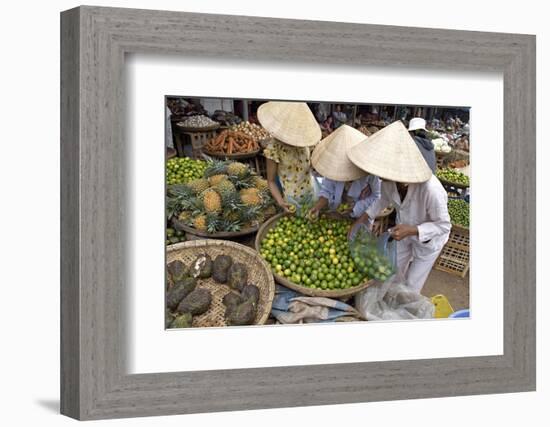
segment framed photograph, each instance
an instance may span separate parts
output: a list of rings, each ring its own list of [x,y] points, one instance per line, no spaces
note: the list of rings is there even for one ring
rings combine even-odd
[[[512,392],[535,390],[535,36],[82,6],[61,13],[61,201],[61,413],[83,420]]]

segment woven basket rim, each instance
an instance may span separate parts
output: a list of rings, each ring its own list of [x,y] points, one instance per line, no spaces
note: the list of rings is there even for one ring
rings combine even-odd
[[[255,233],[260,228],[259,224],[253,227],[234,232],[221,232],[213,233],[203,232],[192,227],[184,223],[176,218],[172,219],[175,226],[180,227],[184,231],[193,235],[209,239],[226,238],[238,237],[247,235]]]
[[[311,296],[335,298],[347,297],[352,296],[372,285],[377,282],[373,279],[369,280],[361,284],[351,288],[335,290],[323,290],[315,289],[299,285],[280,276],[273,272],[269,266],[270,270],[274,277],[276,282],[286,287],[297,291],[304,295]],[[279,219],[285,216],[292,216],[292,214],[282,212],[272,217],[262,224],[256,236],[255,243],[256,251],[260,252],[261,247],[261,243],[267,231],[273,227]]]
[[[275,295],[275,282],[270,267],[264,259],[253,249],[244,245],[234,242],[225,240],[205,239],[200,240],[195,240],[178,243],[173,245],[167,246],[166,253],[170,253],[188,249],[211,247],[225,247],[242,253],[244,252],[252,258],[258,261],[265,271],[267,279],[267,283],[264,284],[267,288],[269,296],[265,304],[259,305],[258,310],[261,310],[261,316],[253,325],[263,325],[267,320],[271,312],[272,303]]]
[[[188,127],[182,126],[177,123],[176,124],[181,131],[186,132],[197,132],[195,133],[214,131],[212,130],[217,130],[220,126],[219,124],[206,127]]]
[[[231,154],[217,153],[211,152],[206,149],[203,148],[203,153],[209,156],[217,158],[238,159],[243,159],[256,157],[261,151],[261,148],[258,149],[250,152],[244,153]]]

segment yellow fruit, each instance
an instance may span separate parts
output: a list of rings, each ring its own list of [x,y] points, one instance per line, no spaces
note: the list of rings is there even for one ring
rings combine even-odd
[[[268,189],[268,181],[258,176],[255,176],[253,180],[255,188],[256,188],[261,191],[264,191]]]
[[[209,188],[209,184],[208,180],[201,178],[200,179],[196,179],[191,181],[187,184],[188,186],[195,194],[199,194]]]
[[[291,213],[295,213],[296,211],[296,206],[291,204],[288,208],[289,212]]]
[[[249,189],[244,189],[240,191],[240,196],[241,200],[245,205],[250,206],[255,206],[261,204],[262,200],[261,196],[258,189],[256,188],[247,188]]]
[[[179,220],[184,222],[188,221],[191,216],[191,213],[188,211],[183,211],[179,214],[178,218]]]
[[[231,162],[227,167],[227,173],[230,175],[235,176],[239,176],[243,175],[248,171],[248,167],[245,165],[241,163],[237,162]]]
[[[208,213],[216,213],[221,211],[222,207],[222,201],[221,197],[214,189],[208,189],[201,193],[201,197],[203,202],[204,208]]]
[[[224,197],[228,196],[236,191],[236,189],[234,185],[231,181],[227,180],[223,180],[215,186],[215,188],[219,193],[222,197]]]
[[[198,230],[204,231],[207,229],[206,216],[204,215],[199,215],[194,219],[193,224],[194,228],[195,228]]]
[[[222,182],[223,181],[228,179],[228,176],[224,174],[216,174],[218,175],[214,175],[208,178],[208,180],[211,186],[216,186]]]

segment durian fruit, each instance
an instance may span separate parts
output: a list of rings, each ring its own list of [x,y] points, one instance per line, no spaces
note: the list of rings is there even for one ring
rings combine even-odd
[[[242,163],[238,162],[232,162],[227,165],[227,171],[228,175],[233,176],[241,177],[246,175],[249,171],[248,167]]]
[[[258,302],[260,297],[260,291],[258,287],[252,284],[248,284],[243,287],[243,288],[241,292],[241,295],[244,300],[250,300],[256,306]]]
[[[248,278],[248,273],[245,265],[241,263],[233,263],[230,267],[227,273],[227,283],[230,287],[239,291],[243,289],[247,282]]]
[[[206,312],[210,306],[212,300],[212,296],[209,290],[202,288],[197,288],[190,293],[181,301],[177,307],[177,312],[182,313],[189,313],[193,315],[198,315],[202,314]]]
[[[169,310],[165,310],[165,328],[169,328],[171,324],[175,318],[174,314],[172,314]]]
[[[219,213],[222,209],[222,199],[219,193],[213,189],[208,189],[201,193],[200,197],[201,197],[204,208],[207,213]]]
[[[172,280],[174,282],[180,281],[185,277],[189,275],[189,270],[187,266],[183,262],[179,260],[174,260],[167,265],[167,271],[169,276]]]
[[[202,178],[198,178],[191,181],[187,183],[187,185],[195,194],[199,194],[208,189],[210,185],[207,179]]]
[[[174,310],[182,300],[194,290],[197,282],[195,278],[188,277],[181,280],[183,281],[176,282],[174,286],[170,292],[166,296],[166,307],[170,310]]]
[[[190,266],[190,273],[192,277],[199,278],[207,278],[211,276],[212,272],[212,265],[213,263],[211,257],[207,254],[200,254]]]
[[[213,187],[218,185],[219,184],[224,181],[228,181],[228,176],[225,174],[218,174],[216,175],[210,176],[208,179],[209,184]]]
[[[253,323],[256,316],[256,312],[255,307],[252,301],[248,300],[238,305],[226,310],[226,319],[228,324],[237,326],[242,325],[249,325]]]
[[[239,192],[242,203],[248,206],[259,206],[262,202],[262,198],[260,193],[258,189],[253,187],[254,188],[243,189]]]
[[[206,231],[207,229],[207,224],[206,215],[202,214],[194,218],[193,223],[193,227],[201,231]]]
[[[252,180],[254,187],[260,191],[266,191],[268,188],[268,181],[259,176],[254,176]]]
[[[218,191],[222,198],[224,199],[233,194],[236,192],[236,188],[234,184],[231,181],[227,180],[222,180],[222,181],[217,184],[216,184],[214,188]]]
[[[215,281],[219,283],[227,283],[227,273],[233,262],[232,258],[227,255],[218,255],[214,260],[213,265],[212,276]]]
[[[172,328],[188,328],[192,326],[192,318],[193,320],[192,314],[188,313],[185,312],[175,317],[175,318],[172,322],[169,327]]]
[[[226,307],[229,307],[236,306],[244,302],[243,298],[238,294],[234,292],[229,292],[223,297],[222,302]]]

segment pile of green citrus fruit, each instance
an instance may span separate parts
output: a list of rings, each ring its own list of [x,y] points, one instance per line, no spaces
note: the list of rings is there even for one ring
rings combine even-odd
[[[438,178],[450,183],[454,183],[462,185],[469,186],[469,177],[463,173],[459,171],[449,168],[445,168],[443,169],[439,169],[436,171],[436,175]]]
[[[363,283],[367,280],[366,276],[358,272],[356,266],[351,257],[348,245],[347,234],[351,224],[350,220],[322,217],[316,221],[312,222],[304,218],[293,216],[287,216],[280,219],[276,225],[268,231],[262,242],[260,252],[263,257],[271,266],[274,273],[296,284],[316,289],[330,290],[347,289]]]
[[[166,163],[166,185],[182,184],[202,177],[207,166],[207,162],[200,160],[196,160],[185,157],[177,157],[169,159]]]
[[[374,235],[362,228],[354,236],[350,246],[352,257],[359,271],[365,274],[369,277],[382,282],[386,281],[394,273],[394,269],[388,257],[379,251],[377,243],[377,239]]]

